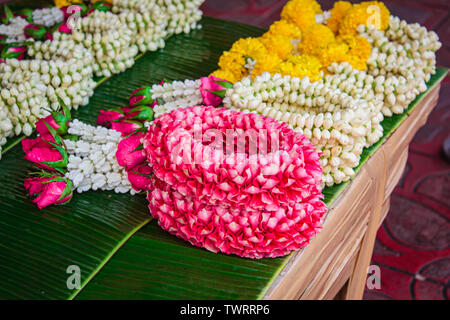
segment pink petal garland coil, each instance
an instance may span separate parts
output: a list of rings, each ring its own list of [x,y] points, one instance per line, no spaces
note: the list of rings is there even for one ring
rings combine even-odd
[[[153,172],[148,192],[149,208],[152,215],[163,229],[195,245],[212,251],[252,258],[275,257],[282,256],[307,245],[312,237],[320,231],[326,207],[323,202],[320,184],[322,175],[318,154],[314,146],[301,134],[294,131],[285,124],[272,119],[251,113],[245,113],[219,108],[196,106],[184,109],[177,109],[155,120],[154,124],[150,125],[143,141],[148,164]]]

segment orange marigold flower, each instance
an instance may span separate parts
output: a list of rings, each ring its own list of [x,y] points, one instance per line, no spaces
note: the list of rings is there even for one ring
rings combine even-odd
[[[327,26],[336,34],[337,34],[341,20],[344,18],[348,11],[352,8],[352,4],[350,2],[346,1],[339,1],[335,2],[333,7],[330,11],[330,17],[327,22]]]
[[[340,63],[346,61],[348,57],[347,53],[349,49],[348,45],[343,42],[336,42],[336,41],[331,43],[325,48],[321,50],[317,56],[323,67],[326,68],[334,62]]]
[[[356,35],[356,30],[359,25],[372,25],[376,26],[380,30],[384,30],[388,27],[390,14],[388,9],[386,7],[382,2],[374,1],[370,1],[359,4],[353,5],[352,9],[348,11],[344,18],[342,20],[339,25],[339,35]]]
[[[283,35],[289,38],[290,39],[301,40],[302,35],[301,31],[296,25],[285,20],[280,20],[275,22],[270,26],[269,31],[264,34],[263,37],[274,34],[277,35]]]
[[[251,71],[252,77],[258,76],[264,72],[269,72],[273,69],[277,67],[282,61],[278,56],[277,54],[273,53],[269,53],[262,57],[261,57],[257,60],[253,70]]]
[[[267,54],[267,50],[259,38],[242,38],[235,42],[229,52],[235,52],[239,53],[243,56],[252,58],[254,60],[258,60],[258,58]]]
[[[287,58],[293,51],[295,49],[293,44],[287,36],[279,34],[265,34],[260,40],[270,53],[275,53],[283,60]]]
[[[211,75],[228,81],[232,83],[234,83],[241,79],[239,78],[240,79],[235,78],[235,75],[228,70],[219,69],[211,73]]]
[[[222,55],[219,60],[218,64],[221,69],[228,72],[232,74],[235,79],[239,80],[249,74],[244,66],[246,63],[244,56],[241,53],[237,52],[225,51]]]
[[[313,55],[317,55],[325,48],[331,43],[335,41],[335,37],[331,29],[324,25],[320,24],[315,24],[309,28],[304,33],[302,41],[299,43],[298,47],[301,53],[302,54]]]
[[[288,59],[280,64],[269,72],[273,74],[278,73],[285,75],[289,75],[293,77],[297,77],[302,78],[308,76],[311,81],[318,81],[321,77],[320,70],[322,66],[320,62],[317,57],[306,55],[301,55],[297,56],[292,56]]]
[[[316,4],[319,5],[315,1],[307,0],[292,0],[284,6],[281,14],[281,18],[289,22],[293,23],[303,32],[310,27],[315,24],[315,16],[317,12],[317,8]]]
[[[371,46],[367,39],[363,37],[355,36],[338,36],[338,41],[346,44],[349,49],[347,55],[347,61],[355,68],[359,70],[365,70],[367,67],[366,63],[370,56],[371,50]]]
[[[60,8],[64,7],[69,6],[75,3],[80,3],[83,1],[81,0],[54,0],[55,7],[56,6]]]

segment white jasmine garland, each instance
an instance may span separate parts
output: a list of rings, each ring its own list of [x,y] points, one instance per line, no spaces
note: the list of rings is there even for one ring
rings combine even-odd
[[[62,22],[63,22],[64,18],[64,15],[60,8],[56,7],[50,7],[52,8],[47,8],[37,9],[32,12],[33,23],[47,27],[50,27]]]
[[[69,125],[68,133],[79,136],[77,142],[65,138],[64,143],[69,156],[66,177],[72,181],[74,186],[74,190],[80,193],[90,190],[112,190],[117,193],[128,193],[135,194],[136,192],[132,187],[128,179],[128,175],[124,167],[122,167],[117,163],[116,154],[119,142],[122,138],[120,133],[114,130],[99,126],[97,127],[86,124],[78,120],[73,120]]]
[[[28,23],[24,18],[20,17],[14,17],[10,20],[8,25],[0,24],[0,35],[3,35],[7,37],[6,43],[14,42],[20,42],[25,41],[24,30],[25,26],[29,25],[28,24]]]
[[[372,145],[382,136],[382,128],[379,123],[383,118],[376,116],[380,113],[375,104],[358,97],[353,97],[339,89],[326,86],[322,81],[310,82],[308,76],[302,79],[276,74],[272,76],[268,73],[263,73],[251,82],[250,78],[245,78],[234,84],[233,88],[226,91],[226,96],[223,102],[225,107],[246,112],[255,112],[288,123],[295,130],[305,135],[318,149],[322,153],[321,162],[324,172],[323,183],[329,186],[333,184],[349,180],[354,174],[354,168],[358,165],[363,148]]]
[[[153,85],[151,91],[152,96],[154,99],[158,99],[158,104],[154,108],[155,118],[160,116],[177,108],[185,108],[187,107],[201,104],[203,100],[199,89],[201,84],[201,80],[186,80],[184,81],[180,81],[166,82],[161,85]]]
[[[371,43],[372,51],[367,63],[368,67],[367,73],[373,77],[375,82],[374,91],[378,97],[384,96],[382,111],[384,115],[389,116],[403,112],[419,93],[426,91],[426,83],[435,72],[436,61],[435,52],[442,46],[435,31],[428,31],[417,23],[411,24],[392,15],[389,20],[389,28],[385,31],[379,31],[372,27],[359,26],[357,31]]]
[[[124,71],[135,63],[134,57],[140,52],[152,51],[165,47],[165,39],[172,35],[200,28],[198,23],[203,13],[198,9],[204,0],[185,1],[177,0],[114,0],[112,12],[95,11],[79,20],[79,29],[75,28],[72,34],[53,32],[53,41],[34,41],[28,48],[28,55],[33,59],[24,61],[12,59],[0,64],[0,80],[2,87],[0,94],[0,147],[8,138],[22,133],[30,135],[38,118],[47,116],[49,108],[55,110],[59,107],[58,98],[62,99],[69,108],[77,108],[88,103],[95,87],[94,76],[107,76]],[[0,25],[0,34],[7,36],[7,42],[25,41],[23,29],[29,23],[19,16],[11,19],[9,25]],[[33,23],[49,27],[63,21],[63,13],[58,7],[33,10]],[[161,114],[181,105],[187,106],[201,102],[198,92],[186,96],[180,95],[168,99],[166,105],[158,107],[157,113]]]

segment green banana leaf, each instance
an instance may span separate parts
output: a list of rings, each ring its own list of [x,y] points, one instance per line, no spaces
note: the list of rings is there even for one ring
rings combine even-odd
[[[164,232],[150,219],[144,195],[118,195],[111,192],[90,192],[74,196],[73,200],[68,205],[52,207],[39,211],[24,194],[23,179],[33,170],[31,165],[24,160],[20,146],[12,143],[0,162],[0,270],[0,298],[38,299],[99,298],[188,298],[192,299],[233,298],[260,298],[290,257],[272,259],[252,260],[212,253],[195,247]],[[202,22],[203,29],[171,38],[164,49],[157,52],[145,54],[136,61],[136,65],[124,73],[105,80],[97,89],[88,106],[81,108],[73,113],[74,117],[94,125],[98,110],[126,105],[129,94],[136,88],[158,82],[163,79],[169,80],[190,78],[194,79],[208,74],[216,69],[219,56],[239,38],[260,35],[265,31],[258,28],[205,17]],[[81,271],[81,289],[69,290],[66,283],[69,276],[66,269],[73,264],[79,266]],[[346,185],[340,185],[324,190],[327,203],[331,202]],[[397,126],[406,115],[393,118],[385,127],[386,133]],[[441,68],[430,82],[430,86],[438,82],[447,71]],[[369,157],[375,147],[365,152],[365,157]]]
[[[267,289],[289,260],[291,255],[282,258],[253,260],[213,253],[192,246],[160,229],[156,221],[152,221],[133,236],[117,253],[80,294],[77,298],[84,299],[257,299],[263,297]],[[448,70],[440,67],[437,72],[428,83],[428,90],[416,98],[405,113],[384,119],[382,123],[384,130],[384,137],[373,146],[364,150],[358,170],[399,125],[426,95],[433,88],[446,76]],[[325,201],[328,206],[340,194],[348,183],[344,183],[324,189]]]

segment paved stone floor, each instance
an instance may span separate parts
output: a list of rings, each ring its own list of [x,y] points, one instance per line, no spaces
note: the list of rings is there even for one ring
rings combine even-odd
[[[450,165],[444,158],[441,151],[443,142],[450,134],[450,80],[448,76],[442,85],[440,101],[425,126],[418,132],[410,146],[408,164],[401,181],[396,188],[391,200],[391,209],[385,221],[379,230],[371,264],[379,265],[381,269],[381,290],[365,290],[365,299],[448,299],[450,291]],[[385,3],[392,13],[411,22],[418,22],[428,28],[437,31],[443,45],[438,54],[438,65],[450,66],[450,0],[386,0]],[[288,0],[206,0],[203,8],[205,15],[266,27],[279,18],[280,10]],[[323,9],[330,9],[334,1],[326,0],[319,0]]]

